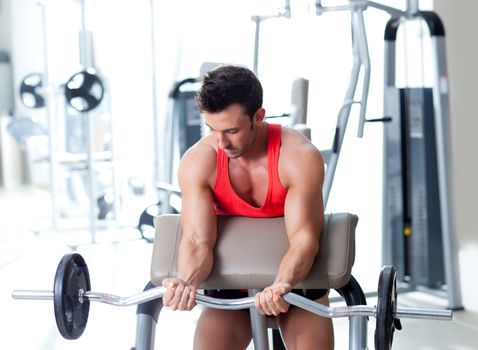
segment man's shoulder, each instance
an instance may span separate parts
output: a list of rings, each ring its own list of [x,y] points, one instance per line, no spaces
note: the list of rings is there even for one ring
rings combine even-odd
[[[312,155],[320,155],[320,151],[316,148],[310,140],[301,133],[293,128],[287,127],[282,127],[281,142],[281,154],[294,156],[294,154],[297,155],[309,154]]]
[[[316,175],[323,175],[324,171],[324,164],[322,156],[319,150],[304,136],[299,132],[293,129],[287,128],[283,128],[284,131],[281,138],[281,149],[279,159],[279,174],[284,184],[290,187],[297,183],[310,185],[322,177]]]
[[[211,143],[207,142],[203,142],[204,140],[200,141],[186,151],[181,160],[179,170],[180,184],[184,179],[188,182],[210,183],[210,179],[213,178],[216,170],[217,151]]]
[[[217,155],[217,151],[213,144],[209,142],[207,138],[201,140],[187,150],[184,155],[182,161],[194,161],[201,160],[214,159],[215,161]]]

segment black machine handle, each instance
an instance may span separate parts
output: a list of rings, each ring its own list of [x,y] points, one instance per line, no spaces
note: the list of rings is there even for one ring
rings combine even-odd
[[[191,84],[199,82],[199,78],[186,78],[174,84],[174,85],[170,92],[169,97],[173,99],[176,99],[181,91],[181,87],[187,84]]]

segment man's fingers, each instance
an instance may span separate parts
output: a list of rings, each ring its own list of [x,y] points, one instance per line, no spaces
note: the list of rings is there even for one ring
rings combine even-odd
[[[257,293],[255,296],[255,306],[258,312],[263,315],[265,314],[264,309],[263,311],[260,298],[260,294],[262,293]]]
[[[170,305],[169,305],[172,310],[177,310],[182,297],[183,291],[185,287],[183,284],[178,284],[175,289],[174,292],[174,294],[170,303]]]
[[[263,308],[265,314],[269,315],[273,315],[274,313],[274,307],[272,304],[272,295],[270,290],[265,290],[260,293],[261,295],[261,304]]]
[[[196,295],[196,289],[192,288],[191,289],[189,297],[189,300],[187,305],[187,309],[188,311],[193,309],[193,308],[196,304],[196,299],[195,301]]]
[[[279,313],[283,313],[287,312],[289,308],[289,304],[284,300],[282,296],[275,293],[273,294],[273,299],[276,306],[279,311]]]
[[[276,316],[280,314],[282,309],[281,304],[279,304],[281,298],[277,295],[271,290],[268,290],[267,295],[267,300],[269,309],[274,316]]]
[[[177,307],[178,310],[183,311],[186,309],[188,302],[190,292],[190,288],[187,286],[185,286],[183,290],[183,291],[179,297],[179,301]]]
[[[195,300],[195,292],[192,287],[186,285],[182,293],[181,298],[178,304],[178,310],[183,311],[187,311],[191,310],[194,306]]]

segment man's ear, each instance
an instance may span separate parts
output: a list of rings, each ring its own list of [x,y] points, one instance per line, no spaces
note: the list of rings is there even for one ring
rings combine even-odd
[[[255,113],[253,119],[253,121],[255,125],[256,126],[262,122],[265,118],[265,109],[261,107]]]

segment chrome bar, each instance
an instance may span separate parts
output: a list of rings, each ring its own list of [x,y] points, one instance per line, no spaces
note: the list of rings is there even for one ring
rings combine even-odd
[[[367,41],[367,37],[363,15],[363,9],[358,9],[352,13],[352,23],[355,36],[356,34],[357,40],[358,54],[360,58],[360,62],[364,72],[362,86],[362,96],[360,102],[360,106],[359,123],[357,135],[359,138],[363,137],[364,127],[366,119],[366,114],[367,104],[370,82],[371,68],[368,45]]]
[[[452,316],[453,312],[450,310],[427,309],[413,308],[397,308],[395,315],[396,318],[405,318],[424,319],[447,320],[452,320]]]
[[[364,305],[360,305],[343,307],[329,307],[316,302],[305,298],[293,293],[288,293],[284,295],[284,298],[289,304],[297,306],[303,309],[323,317],[332,318],[349,317],[353,315],[356,316],[370,316],[375,317],[375,308]]]
[[[95,301],[108,304],[119,306],[129,306],[147,302],[156,299],[163,297],[164,293],[166,289],[162,286],[149,289],[141,293],[126,297],[124,297],[103,293],[88,291],[82,295],[87,298],[91,301]]]
[[[303,297],[293,293],[286,293],[283,298],[290,304],[297,306],[303,309],[323,317],[332,318],[337,318],[355,316],[367,316],[376,317],[376,308],[365,305],[358,305],[342,307],[329,307]],[[166,289],[162,285],[128,297],[124,297],[103,293],[79,290],[78,298],[87,298],[91,301],[95,301],[118,306],[128,306],[135,305],[163,297]],[[196,294],[196,300],[197,304],[219,309],[236,310],[254,307],[254,297],[241,298],[235,299],[220,299],[206,296],[201,294]],[[453,312],[448,310],[411,308],[396,308],[395,317],[399,318],[434,319],[441,320],[451,320]],[[13,290],[12,295],[13,299],[36,300],[51,300],[55,297],[53,291],[39,290]]]
[[[395,17],[400,17],[404,16],[406,12],[386,5],[372,1],[366,1],[366,5],[386,12]]]
[[[371,7],[386,12],[392,16],[400,17],[406,14],[406,12],[383,4],[372,1],[364,0],[351,0],[349,4],[345,5],[327,6],[322,6],[320,1],[316,1],[316,15],[320,15],[325,12],[350,11],[360,8],[366,9],[367,7]]]
[[[249,308],[254,306],[254,298],[252,297],[233,299],[219,299],[203,295],[197,294],[196,299],[197,304],[210,307],[216,308],[218,309],[237,310]]]
[[[12,297],[13,299],[34,300],[53,300],[55,294],[51,291],[41,290],[14,290],[12,293]]]
[[[355,8],[355,6],[353,5],[346,5],[326,6],[322,6],[321,4],[317,4],[316,2],[316,15],[321,15],[322,13],[329,12],[348,11],[349,11]]]

